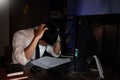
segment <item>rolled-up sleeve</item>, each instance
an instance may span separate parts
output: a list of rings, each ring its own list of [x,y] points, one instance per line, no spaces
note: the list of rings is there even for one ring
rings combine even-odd
[[[26,47],[25,44],[25,37],[22,32],[17,32],[19,33],[15,33],[13,37],[13,51],[12,55],[13,63],[16,64],[14,63],[19,63],[23,65],[24,65],[30,61],[31,60],[27,60],[26,56],[25,58],[24,48]]]
[[[55,57],[59,57],[61,55],[61,51],[60,50],[59,54],[56,54],[53,50],[53,46],[49,45],[47,45],[47,47],[46,51],[51,54],[51,55]],[[57,41],[61,41],[60,38],[59,34],[58,37],[56,41],[57,43]]]
[[[61,53],[61,50],[58,55],[53,51],[53,46],[49,45],[47,45],[46,51],[51,54],[51,55],[55,57],[59,57]]]

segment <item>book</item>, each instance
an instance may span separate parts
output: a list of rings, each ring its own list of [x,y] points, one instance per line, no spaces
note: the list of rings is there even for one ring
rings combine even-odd
[[[6,65],[6,70],[5,70],[7,77],[15,76],[22,75],[24,74],[24,70],[22,65],[20,64],[12,64],[7,66]]]
[[[66,37],[66,43],[67,45],[70,41],[72,37],[73,36],[69,35],[67,36]]]
[[[67,21],[66,27],[65,34],[68,34],[71,29],[73,25],[73,21],[71,20],[69,21]]]

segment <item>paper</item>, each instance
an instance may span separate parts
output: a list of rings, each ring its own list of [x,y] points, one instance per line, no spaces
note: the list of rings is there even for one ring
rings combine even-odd
[[[35,65],[43,68],[48,69],[58,66],[62,64],[70,62],[72,60],[69,58],[59,58],[51,57],[45,56],[47,57],[42,57],[39,59],[32,61],[31,63]]]

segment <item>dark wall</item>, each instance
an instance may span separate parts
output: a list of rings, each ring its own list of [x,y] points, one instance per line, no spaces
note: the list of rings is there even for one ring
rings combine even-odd
[[[9,1],[10,0],[4,0],[0,1],[0,38],[1,36],[0,41],[0,56],[1,58],[4,54],[4,46],[5,48],[8,44],[9,46],[9,3],[8,5]]]
[[[49,0],[34,0],[36,1],[32,0],[19,0],[15,1],[17,0],[12,0],[10,4],[10,45],[12,41],[12,37],[14,33],[18,30],[26,28],[31,27],[38,25],[38,23],[42,20],[46,21],[49,20]]]

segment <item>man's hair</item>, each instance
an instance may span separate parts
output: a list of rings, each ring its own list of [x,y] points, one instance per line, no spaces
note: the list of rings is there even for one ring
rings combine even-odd
[[[58,33],[57,26],[51,23],[47,23],[47,26],[45,27],[48,27],[48,30],[46,30],[41,39],[45,41],[47,44],[52,45],[55,43],[58,37]]]

